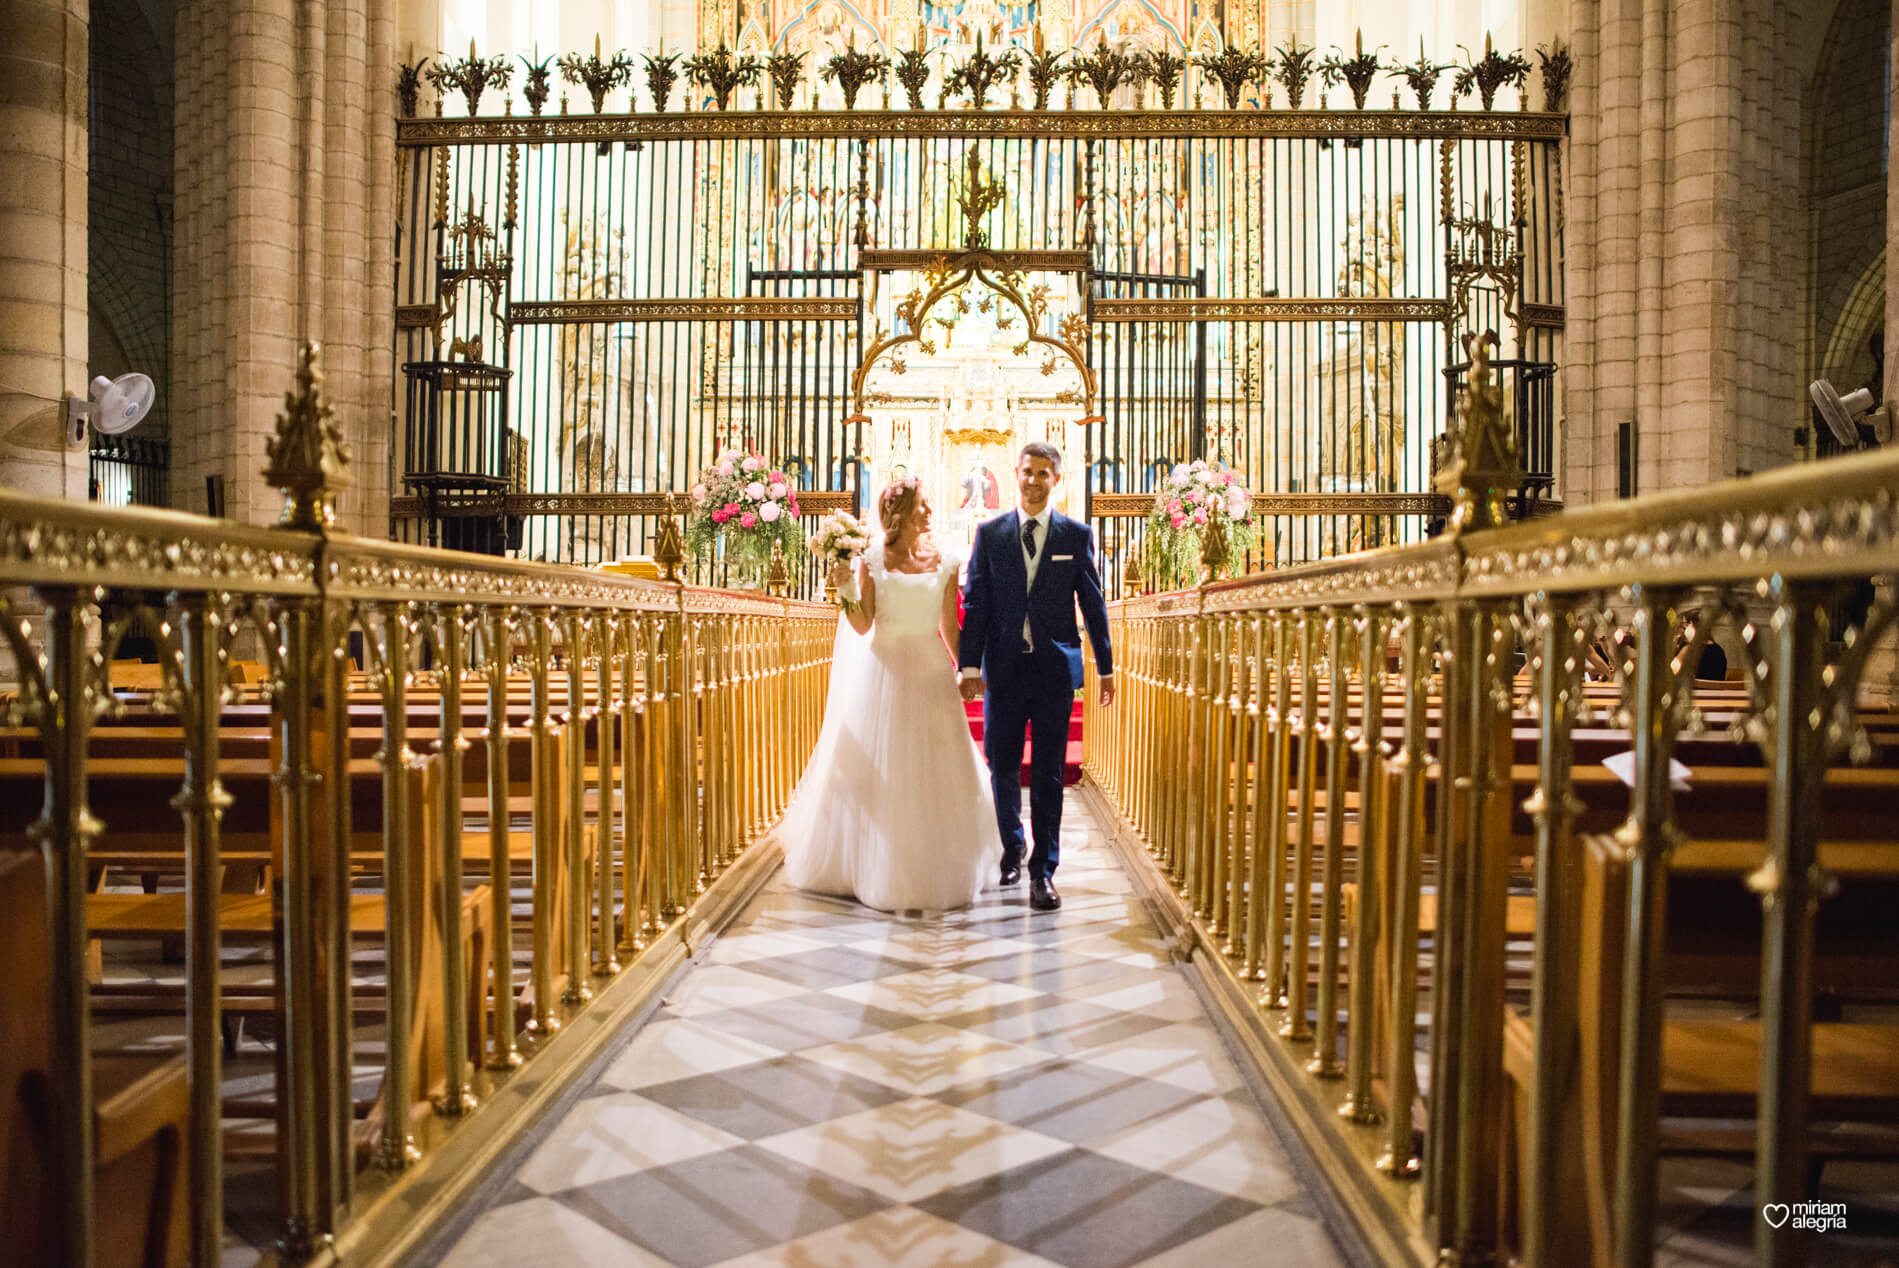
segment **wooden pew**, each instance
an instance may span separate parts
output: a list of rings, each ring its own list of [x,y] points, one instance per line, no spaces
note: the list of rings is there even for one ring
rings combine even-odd
[[[1582,843],[1582,882],[1566,902],[1580,937],[1574,1012],[1564,1023],[1573,1035],[1562,1091],[1562,1113],[1581,1148],[1561,1151],[1559,1243],[1575,1250],[1574,1263],[1613,1264],[1611,1213],[1624,953],[1627,933],[1628,868],[1609,839],[1591,837]],[[1747,1017],[1677,1016],[1664,1021],[1662,1048],[1661,1148],[1667,1153],[1749,1155],[1754,1146],[1751,1122],[1758,1090],[1760,1022]],[[1832,1157],[1899,1157],[1899,1024],[1817,1022],[1812,1023],[1812,1121],[1853,1125],[1853,1131],[1815,1130],[1809,1143],[1817,1165]],[[1534,1077],[1532,1028],[1526,1016],[1511,1009],[1505,1021],[1505,1070],[1512,1087],[1514,1179],[1528,1177],[1527,1124]],[[1832,863],[1859,868],[1856,887],[1899,895],[1899,845],[1829,848],[1825,854]],[[1818,934],[1884,937],[1877,949],[1860,945],[1858,955],[1878,958],[1887,981],[1899,972],[1899,934],[1888,922],[1883,929],[1820,907]],[[1718,848],[1690,858],[1673,886],[1718,878],[1740,889],[1741,872],[1729,870],[1735,851]],[[1667,930],[1671,944],[1697,927],[1677,918]],[[1506,1205],[1530,1200],[1506,1183]],[[1506,1233],[1515,1231],[1513,1213],[1506,1212]]]
[[[0,962],[8,965],[8,988],[0,994],[0,1102],[0,1227],[7,1263],[53,1263],[58,1213],[53,1207],[50,1120],[45,1081],[52,1058],[52,998],[46,967],[50,953],[44,867],[37,853],[0,852]],[[168,1268],[185,1263],[188,1253],[186,1126],[189,1107],[184,1061],[133,1055],[94,1054],[95,1191],[110,1198],[96,1204],[96,1261],[100,1268]]]

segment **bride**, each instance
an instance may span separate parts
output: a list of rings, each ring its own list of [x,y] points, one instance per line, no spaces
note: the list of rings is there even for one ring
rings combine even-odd
[[[853,897],[883,911],[944,910],[969,905],[997,870],[1002,852],[986,770],[970,736],[956,678],[958,563],[931,537],[931,506],[914,477],[893,482],[878,499],[883,541],[872,543],[856,579],[839,563],[832,580],[848,599],[855,579],[861,599],[841,620],[823,726],[809,764],[774,834],[782,840],[787,878],[798,888]]]

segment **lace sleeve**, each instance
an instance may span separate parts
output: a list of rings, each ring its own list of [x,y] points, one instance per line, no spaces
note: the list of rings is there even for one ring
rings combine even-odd
[[[881,536],[873,533],[869,546],[865,550],[863,557],[866,572],[874,581],[881,582],[885,575],[885,548]]]

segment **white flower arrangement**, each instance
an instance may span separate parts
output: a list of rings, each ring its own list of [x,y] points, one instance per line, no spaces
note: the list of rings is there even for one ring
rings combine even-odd
[[[839,562],[850,566],[869,548],[870,540],[868,528],[848,512],[840,511],[825,517],[808,540],[808,544],[827,568]],[[854,596],[846,594],[839,599],[847,611],[855,610],[857,604]]]

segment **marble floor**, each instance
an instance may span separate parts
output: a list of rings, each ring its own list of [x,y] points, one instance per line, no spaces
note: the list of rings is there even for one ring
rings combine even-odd
[[[971,910],[926,918],[895,918],[772,883],[687,973],[588,1086],[423,1260],[461,1268],[529,1263],[840,1268],[1035,1265],[1105,1268],[1268,1262],[1320,1266],[1345,1262],[1315,1203],[1200,1004],[1134,897],[1130,881],[1083,804],[1071,795],[1064,826],[1060,913],[1030,913],[1025,884],[992,893]]]

